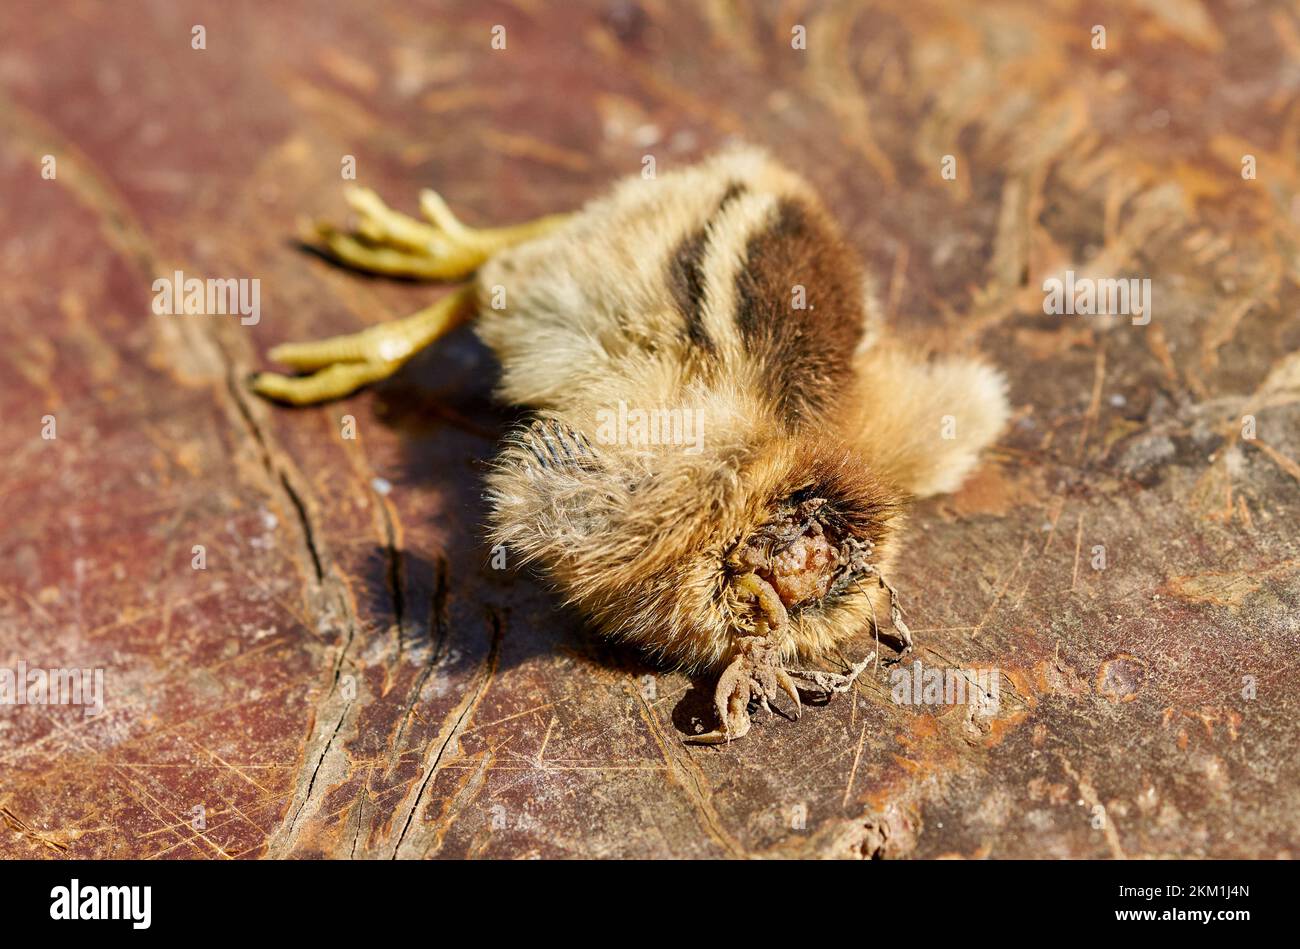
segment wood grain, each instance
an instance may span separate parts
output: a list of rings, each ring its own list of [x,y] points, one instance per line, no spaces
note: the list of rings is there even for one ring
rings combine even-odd
[[[486,4],[146,3],[128,16],[115,4],[15,1],[0,6],[0,364],[0,665],[103,668],[105,712],[37,705],[0,708],[0,857],[1049,856],[1293,856],[1300,841],[1300,475],[1300,335],[1297,251],[1300,23],[1285,5],[1199,2],[1089,3],[726,3]],[[684,747],[679,738],[709,716],[709,688],[596,640],[528,574],[494,570],[480,539],[482,468],[511,412],[491,401],[494,364],[463,330],[374,390],[325,408],[289,411],[250,398],[241,383],[273,343],[355,329],[416,310],[444,289],[357,277],[302,251],[292,240],[301,216],[342,216],[340,163],[354,155],[360,181],[410,211],[419,187],[436,186],[469,224],[500,224],[575,207],[652,155],[664,170],[736,137],[766,146],[813,181],[880,282],[892,331],[939,348],[987,351],[1011,375],[1015,421],[988,462],[960,494],[917,506],[897,582],[926,666],[999,669],[999,711],[897,705],[885,670],[794,724],[776,719],[724,749]],[[1152,279],[1151,325],[1043,314],[1043,280],[1064,270]],[[151,283],[173,273],[260,279],[262,320],[153,315]],[[1258,178],[1242,179],[1242,155],[1256,156]],[[1242,439],[1242,415],[1255,416],[1258,439]],[[190,47],[194,24],[206,27],[206,50]],[[206,547],[207,569],[192,569],[193,545]],[[1090,44],[1097,23],[1107,26],[1107,50]],[[791,48],[793,26],[806,27],[807,49]]]

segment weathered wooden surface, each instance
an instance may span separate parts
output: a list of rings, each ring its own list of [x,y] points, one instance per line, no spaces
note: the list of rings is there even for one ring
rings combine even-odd
[[[1164,0],[1128,5],[893,2],[876,5],[610,3],[550,14],[543,4],[94,3],[11,0],[0,7],[0,354],[0,665],[103,667],[108,703],[98,718],[69,707],[0,707],[0,856],[1023,856],[1284,855],[1300,843],[1300,660],[1300,327],[1297,282],[1300,19],[1284,5]],[[810,176],[880,277],[893,328],[937,347],[988,351],[1011,375],[1015,421],[989,462],[959,495],[918,505],[898,577],[925,664],[1000,668],[1000,711],[896,706],[883,671],[795,724],[760,722],[745,740],[723,749],[686,748],[679,739],[708,714],[707,688],[595,640],[529,576],[491,570],[481,540],[480,472],[510,412],[491,403],[492,360],[463,330],[376,390],[325,408],[290,412],[250,399],[240,383],[272,343],[343,331],[407,313],[443,290],[355,276],[303,252],[291,241],[299,215],[342,215],[340,160],[355,155],[359,180],[409,209],[420,186],[436,185],[471,223],[503,222],[574,207],[652,153],[663,170],[733,137],[761,143]],[[1151,325],[1043,315],[1042,279],[1064,268],[1154,281]],[[192,276],[260,278],[262,321],[151,315],[152,280],[179,268]],[[806,25],[808,50],[791,49],[792,25]],[[507,26],[507,49],[490,49],[492,25]],[[1258,179],[1242,179],[1242,155],[1257,156]],[[1241,439],[1241,416],[1257,418],[1258,439]],[[1093,24],[1107,27],[1107,50],[1090,47]],[[191,569],[193,545],[206,546],[207,570]],[[191,49],[193,24],[206,26],[206,50]],[[341,438],[341,416],[355,416],[358,438]],[[57,157],[57,179],[40,177],[45,154]],[[957,159],[956,180],[939,175],[944,154]],[[44,415],[56,416],[57,439],[40,437]]]

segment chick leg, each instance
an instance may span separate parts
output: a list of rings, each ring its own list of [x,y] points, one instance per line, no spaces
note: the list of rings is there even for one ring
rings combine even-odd
[[[434,191],[422,191],[420,202],[426,221],[419,221],[391,209],[371,190],[353,187],[345,195],[358,220],[355,231],[348,233],[327,224],[316,224],[309,237],[319,240],[327,251],[339,261],[360,270],[394,276],[434,280],[453,280],[466,278],[497,252],[555,229],[568,215],[554,215],[507,227],[476,229],[464,226]],[[392,375],[418,351],[473,316],[472,288],[466,287],[405,319],[317,342],[289,343],[271,349],[271,359],[312,375],[293,377],[272,373],[258,373],[250,381],[253,390],[266,397],[302,406],[345,396],[361,387]]]
[[[283,344],[271,349],[271,359],[299,370],[311,371],[310,375],[294,377],[268,372],[257,373],[249,382],[253,390],[268,398],[299,405],[311,404],[342,397],[367,384],[386,378],[396,372],[412,355],[473,316],[473,287],[463,287],[413,315],[391,323],[374,326],[357,333],[313,342]]]
[[[688,743],[723,744],[748,734],[751,724],[748,706],[755,699],[770,712],[769,702],[781,691],[794,702],[796,719],[802,709],[797,687],[782,665],[780,640],[789,626],[788,614],[776,591],[766,582],[753,573],[738,577],[737,586],[753,598],[758,608],[756,631],[762,635],[743,637],[737,641],[736,656],[720,677],[715,692],[715,705],[722,728],[683,739]]]
[[[349,233],[326,223],[317,223],[305,236],[319,241],[334,258],[358,270],[394,276],[428,280],[455,280],[467,278],[494,254],[513,245],[542,236],[562,223],[569,215],[558,214],[511,226],[477,229],[462,225],[437,193],[426,189],[419,198],[424,221],[419,221],[391,209],[371,190],[357,187],[349,189],[344,197],[358,219],[355,230]]]

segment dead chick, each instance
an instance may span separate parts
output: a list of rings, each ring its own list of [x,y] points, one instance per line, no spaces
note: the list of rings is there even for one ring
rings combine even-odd
[[[336,258],[359,269],[409,277],[474,281],[405,320],[322,342],[281,345],[270,357],[308,375],[258,374],[251,385],[267,397],[302,405],[337,397],[392,374],[412,355],[467,318],[501,362],[500,396],[535,411],[535,421],[509,434],[488,480],[492,540],[537,566],[603,631],[690,672],[721,670],[716,696],[720,728],[687,740],[724,742],[747,733],[752,702],[765,706],[783,692],[798,709],[797,677],[813,690],[844,691],[867,661],[842,674],[788,669],[795,656],[816,661],[888,617],[905,647],[912,642],[888,576],[897,556],[907,499],[956,489],[1007,420],[1004,377],[978,358],[915,353],[882,332],[869,277],[808,184],[758,149],[734,147],[697,165],[652,179],[628,178],[578,212],[505,228],[469,229],[430,191],[420,196],[424,222],[395,213],[367,190],[348,198],[360,221],[352,234],[322,226],[316,236]],[[704,427],[693,443],[678,437],[687,413]]]

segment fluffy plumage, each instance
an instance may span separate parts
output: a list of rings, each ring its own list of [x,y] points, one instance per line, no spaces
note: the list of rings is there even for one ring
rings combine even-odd
[[[782,657],[817,656],[889,615],[888,598],[865,569],[888,575],[897,553],[906,499],[955,489],[1005,423],[1008,409],[1002,375],[974,358],[927,359],[881,337],[869,280],[808,184],[758,151],[744,147],[656,179],[629,178],[548,233],[499,252],[478,269],[476,331],[502,362],[501,397],[536,410],[539,422],[511,434],[489,479],[492,538],[539,568],[603,630],[690,670],[714,667],[735,657],[740,639],[766,627],[738,578],[753,571],[782,593],[790,623],[771,634]],[[689,444],[611,437],[610,419],[623,411],[674,421],[703,419],[703,438]]]

